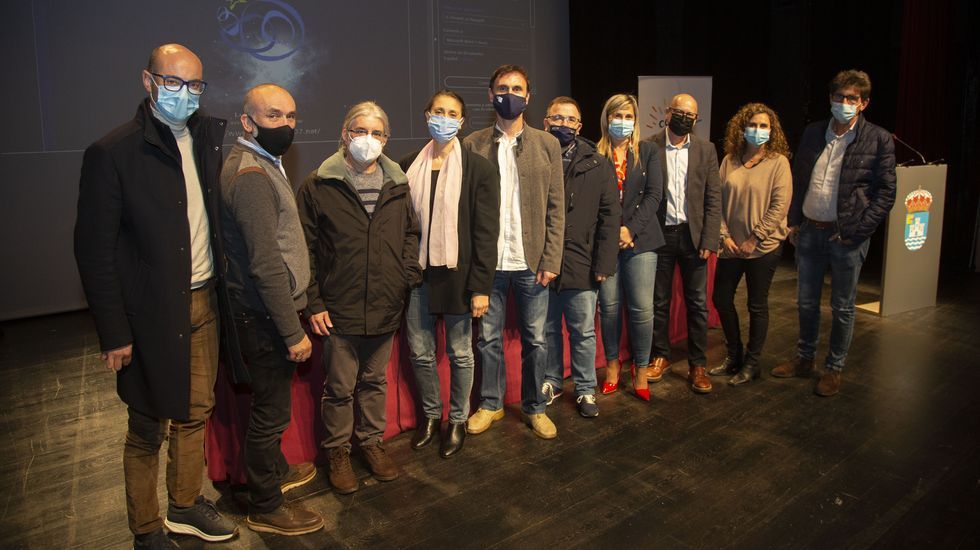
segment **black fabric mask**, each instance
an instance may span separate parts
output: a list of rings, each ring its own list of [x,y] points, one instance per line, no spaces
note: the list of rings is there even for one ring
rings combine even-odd
[[[684,136],[692,132],[695,120],[687,117],[678,116],[675,114],[671,114],[671,118],[668,125],[669,129],[677,136]]]
[[[520,116],[525,110],[527,105],[527,101],[525,97],[509,93],[503,94],[494,94],[493,107],[500,117],[506,120],[513,120]]]
[[[558,139],[562,147],[566,147],[574,141],[576,134],[575,129],[565,126],[550,125],[549,132]]]
[[[249,118],[257,130],[255,138],[256,142],[267,152],[272,156],[279,157],[283,155],[289,148],[293,142],[295,129],[288,125],[272,128],[261,127],[250,116]]]

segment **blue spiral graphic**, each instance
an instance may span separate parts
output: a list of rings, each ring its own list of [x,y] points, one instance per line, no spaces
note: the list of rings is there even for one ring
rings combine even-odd
[[[219,7],[217,14],[217,20],[221,36],[224,42],[234,49],[248,54],[257,59],[265,61],[275,61],[284,59],[295,53],[302,45],[305,35],[305,27],[302,19],[297,10],[282,0],[260,0],[252,1],[232,0],[229,7]],[[242,8],[237,14],[233,11],[240,3]]]

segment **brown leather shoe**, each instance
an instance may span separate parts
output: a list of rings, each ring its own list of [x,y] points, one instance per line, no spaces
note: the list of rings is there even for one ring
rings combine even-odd
[[[828,397],[836,394],[839,392],[841,384],[841,371],[832,369],[828,369],[821,377],[815,388],[815,393],[820,396]]]
[[[252,531],[265,532],[289,536],[301,535],[311,533],[324,528],[324,523],[322,517],[316,513],[294,505],[284,504],[272,512],[261,514],[249,514],[245,522]]]
[[[771,370],[770,374],[774,377],[782,378],[799,377],[809,377],[813,371],[814,360],[810,359],[805,359],[798,357],[792,360],[782,363]]]
[[[364,456],[367,461],[373,476],[380,481],[390,481],[396,479],[399,475],[399,470],[397,466],[388,456],[386,451],[380,442],[360,447]]]
[[[289,470],[286,476],[281,483],[281,492],[285,493],[308,483],[314,479],[316,475],[316,468],[312,462],[306,462],[289,466]]]
[[[662,380],[664,374],[669,373],[671,369],[670,363],[668,359],[664,357],[656,357],[647,368],[647,378],[648,382],[658,382]]]
[[[712,385],[710,380],[706,374],[706,369],[704,365],[692,365],[689,370],[688,377],[688,384],[691,390],[697,393],[710,393],[712,390]]]
[[[342,446],[333,448],[328,451],[329,469],[329,481],[337,493],[342,494],[348,494],[358,490],[358,483],[350,461],[350,450]]]

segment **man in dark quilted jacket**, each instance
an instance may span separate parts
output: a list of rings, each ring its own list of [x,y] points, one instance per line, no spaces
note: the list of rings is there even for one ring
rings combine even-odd
[[[771,374],[776,377],[811,376],[819,336],[821,292],[825,273],[830,269],[832,325],[824,371],[814,391],[820,396],[832,396],[839,392],[841,377],[853,332],[856,289],[861,268],[868,252],[870,237],[888,214],[894,203],[896,192],[894,141],[888,131],[867,121],[863,114],[869,105],[871,86],[870,77],[863,71],[847,70],[837,74],[829,85],[830,119],[810,124],[804,131],[793,165],[793,198],[789,214],[790,240],[795,245],[798,270],[798,304],[800,331],[796,358],[774,368]]]

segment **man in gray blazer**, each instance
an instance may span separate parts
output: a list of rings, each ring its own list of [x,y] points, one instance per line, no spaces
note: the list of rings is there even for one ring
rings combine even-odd
[[[549,299],[547,286],[560,271],[564,231],[564,203],[562,158],[558,140],[546,132],[525,125],[524,111],[530,98],[530,82],[525,69],[515,65],[503,65],[494,71],[489,83],[488,97],[497,113],[495,125],[475,132],[464,140],[464,146],[491,161],[500,173],[500,229],[497,248],[497,263],[488,312],[481,319],[481,328],[477,346],[482,360],[481,407],[468,419],[467,432],[475,435],[487,430],[494,421],[502,419],[506,381],[503,340],[508,292],[513,287],[520,313],[522,353],[522,375],[521,390],[523,419],[539,437],[550,439],[558,435],[555,426],[544,412],[547,401],[541,390],[547,358],[545,327]]]
[[[698,104],[689,94],[679,94],[673,98],[666,117],[667,129],[651,138],[659,147],[665,189],[658,216],[664,229],[665,245],[657,250],[658,260],[654,296],[654,325],[653,362],[647,372],[649,382],[659,382],[670,369],[669,317],[675,264],[680,266],[687,310],[689,386],[695,393],[709,393],[713,388],[705,372],[707,336],[707,259],[718,250],[721,218],[721,186],[716,148],[710,141],[698,138],[691,133],[698,118]]]

